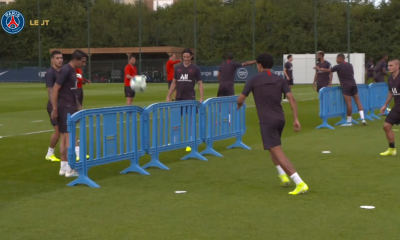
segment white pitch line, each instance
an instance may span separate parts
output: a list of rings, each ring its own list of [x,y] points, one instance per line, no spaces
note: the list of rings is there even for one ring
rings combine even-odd
[[[43,122],[43,120],[37,120],[33,121],[30,121],[34,123],[39,122]]]

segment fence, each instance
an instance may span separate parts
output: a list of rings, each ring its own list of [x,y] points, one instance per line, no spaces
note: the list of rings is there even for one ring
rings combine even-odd
[[[88,170],[92,167],[129,159],[132,164],[120,173],[135,172],[145,175],[150,175],[145,169],[149,167],[157,167],[161,169],[170,169],[159,160],[159,153],[190,147],[191,151],[181,159],[195,158],[206,161],[208,160],[198,152],[198,147],[202,142],[207,142],[207,149],[212,149],[212,143],[218,140],[236,138],[236,143],[228,148],[241,147],[247,149],[251,149],[243,144],[241,138],[245,131],[245,105],[238,110],[235,102],[238,97],[221,97],[207,100],[203,104],[197,101],[182,101],[166,103],[156,103],[144,109],[136,106],[132,106],[82,110],[68,117],[68,130],[70,134],[70,144],[68,150],[68,161],[71,167],[79,172],[79,177],[67,185],[84,184],[94,188],[100,186],[88,177]],[[206,134],[206,127],[212,127],[206,118],[217,119],[214,113],[208,113],[210,106],[227,105],[233,106],[227,110],[221,111],[221,120],[228,123],[232,123],[231,127],[223,123],[220,127],[210,129],[218,129],[222,131],[217,134]],[[79,124],[79,161],[76,161],[75,147],[76,143],[76,130]],[[151,156],[150,162],[143,166],[139,166],[139,158],[147,153]],[[231,116],[233,121],[224,121]]]
[[[341,120],[334,125],[341,125],[346,122],[347,111],[347,107],[343,96],[341,87],[326,87],[321,89],[319,93],[320,107],[319,115],[322,120],[322,124],[315,128],[317,129],[326,128],[333,129],[335,128],[328,124],[328,119],[332,118],[341,117]],[[377,119],[381,119],[373,113],[374,111],[381,108],[385,103],[388,92],[388,87],[387,83],[374,83],[369,85],[363,84],[359,84],[357,85],[359,97],[364,109],[364,117],[368,120],[373,121],[373,117]],[[352,114],[358,113],[358,109],[353,98],[352,101]],[[352,119],[352,122],[358,124],[356,120]],[[388,113],[386,109],[385,114]]]

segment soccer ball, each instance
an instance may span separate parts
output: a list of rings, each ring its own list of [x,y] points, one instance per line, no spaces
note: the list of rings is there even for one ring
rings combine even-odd
[[[389,112],[392,110],[389,108],[385,109]]]
[[[147,77],[143,75],[137,75],[132,78],[130,83],[131,89],[135,91],[135,92],[140,91],[138,92],[143,92],[146,88],[146,81]]]
[[[76,74],[77,78],[81,79],[82,77],[82,75],[78,73]]]

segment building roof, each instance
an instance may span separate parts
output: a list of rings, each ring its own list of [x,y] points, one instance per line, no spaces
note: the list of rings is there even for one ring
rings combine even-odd
[[[90,54],[124,54],[139,53],[140,50],[139,47],[120,47],[118,48],[90,48]],[[186,48],[169,46],[164,46],[162,47],[142,47],[141,50],[142,53],[173,53],[177,54],[178,52],[179,54]],[[49,50],[50,53],[55,50],[61,51],[64,54],[71,54],[76,50],[81,50],[85,52],[85,53],[89,53],[89,49],[87,48],[53,48]],[[191,50],[195,53],[194,49]]]

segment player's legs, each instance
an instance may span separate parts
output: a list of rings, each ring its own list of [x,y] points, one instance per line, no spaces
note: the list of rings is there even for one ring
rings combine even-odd
[[[47,155],[46,155],[45,159],[51,161],[59,161],[61,160],[57,158],[54,153],[55,148],[60,138],[61,134],[59,132],[58,127],[56,124],[54,127],[54,131],[51,137],[50,142],[50,143]]]
[[[389,149],[379,155],[384,156],[393,156],[397,154],[395,146],[395,137],[394,133],[392,129],[393,125],[396,124],[398,125],[400,122],[400,112],[396,109],[392,109],[387,116],[384,124],[383,129],[385,132],[385,134],[389,144]]]
[[[135,97],[135,93],[129,86],[125,86],[125,93],[126,101],[127,105],[132,105],[133,99]]]
[[[289,79],[291,80],[287,80],[287,84],[290,90],[292,89],[293,83],[293,79]],[[286,94],[283,94],[283,100],[284,102],[288,102],[288,99],[286,98]]]
[[[358,93],[357,92],[354,96],[353,94],[353,98],[356,104],[359,111],[359,114],[363,125],[367,125],[366,121],[364,117],[364,113],[363,106],[359,97]]]
[[[346,112],[347,119],[346,123],[341,125],[342,126],[351,126],[352,124],[352,99],[350,94],[348,93],[343,89],[343,94],[345,101],[347,109],[347,114]]]
[[[270,151],[270,155],[272,160],[278,171],[278,175],[281,180],[281,185],[284,186],[289,186],[290,184],[290,180],[288,176],[281,166],[280,165],[279,161],[273,156],[271,152]]]

